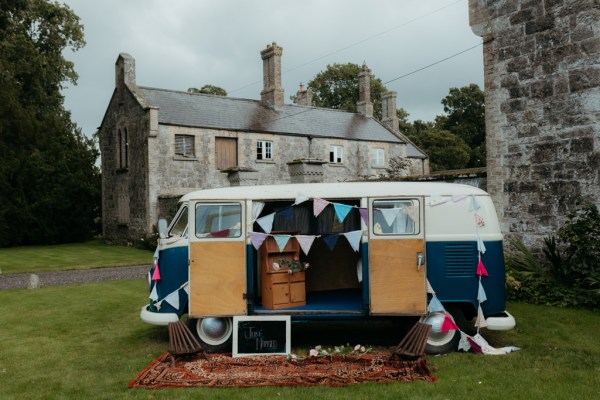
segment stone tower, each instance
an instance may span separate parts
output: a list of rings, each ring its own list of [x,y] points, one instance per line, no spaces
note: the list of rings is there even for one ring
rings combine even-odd
[[[469,0],[470,24],[474,32],[483,38],[487,143],[488,190],[492,195],[503,225],[503,231],[510,236],[521,238],[526,244],[536,248],[541,247],[543,237],[555,233],[576,196],[585,196],[600,204],[600,12],[597,0],[547,0],[543,1],[521,0]]]

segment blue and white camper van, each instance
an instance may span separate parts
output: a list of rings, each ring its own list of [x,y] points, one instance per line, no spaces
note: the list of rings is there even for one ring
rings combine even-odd
[[[231,348],[234,315],[289,315],[292,321],[405,319],[417,317],[432,325],[426,351],[433,354],[455,350],[461,334],[453,330],[441,332],[446,312],[427,307],[432,298],[438,299],[458,325],[483,313],[488,330],[506,330],[514,328],[515,320],[505,309],[505,277],[502,238],[496,212],[487,192],[466,185],[417,182],[348,182],[217,188],[191,192],[181,198],[179,210],[169,225],[163,220],[159,222],[160,237],[154,263],[148,275],[151,302],[141,308],[141,319],[148,324],[167,325],[187,314],[188,324],[210,351],[226,351]],[[480,299],[484,289],[486,299]]]

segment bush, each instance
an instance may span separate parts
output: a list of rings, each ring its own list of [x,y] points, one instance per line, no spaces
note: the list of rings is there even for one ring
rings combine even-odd
[[[600,214],[595,204],[587,200],[579,199],[574,209],[569,212],[566,223],[556,232],[558,237],[552,236],[544,238],[543,259],[538,259],[519,239],[509,242],[515,251],[507,251],[507,294],[510,299],[537,304],[565,307],[578,307],[594,309],[600,308],[600,271],[598,260],[600,260]]]

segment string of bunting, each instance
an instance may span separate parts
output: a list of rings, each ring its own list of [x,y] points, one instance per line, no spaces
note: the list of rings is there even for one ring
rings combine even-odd
[[[459,350],[467,351],[472,350],[477,353],[488,354],[506,354],[518,350],[518,347],[511,346],[500,348],[494,348],[481,336],[480,329],[487,326],[481,304],[487,301],[487,296],[484,288],[482,282],[483,277],[489,276],[482,259],[482,255],[487,251],[478,229],[485,226],[485,221],[482,216],[478,215],[477,211],[480,207],[474,195],[471,195],[471,199],[469,205],[469,210],[474,213],[478,258],[476,270],[478,289],[477,302],[478,300],[478,310],[475,324],[477,331],[475,335],[471,336],[462,331],[456,324],[445,309],[437,297],[429,281],[427,279],[427,290],[431,297],[428,306],[428,313],[440,312],[444,313],[444,319],[440,331],[445,332],[452,330],[456,330],[460,331],[461,338],[458,347]]]

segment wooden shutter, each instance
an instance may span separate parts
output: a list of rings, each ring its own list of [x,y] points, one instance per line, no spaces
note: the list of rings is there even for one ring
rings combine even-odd
[[[217,137],[215,140],[215,150],[216,170],[222,170],[237,166],[237,139],[235,138]]]
[[[186,157],[195,157],[194,149],[195,145],[194,136],[190,135],[175,135],[175,154],[180,155]]]

